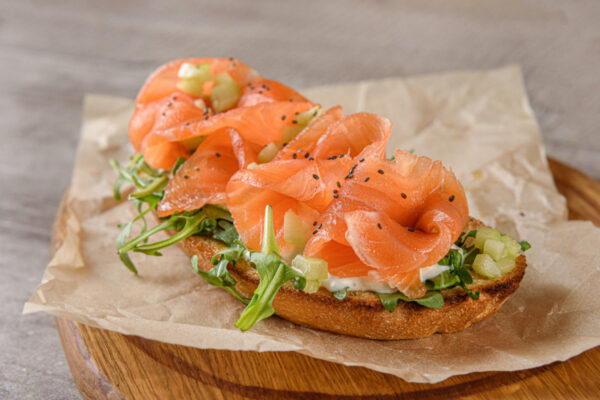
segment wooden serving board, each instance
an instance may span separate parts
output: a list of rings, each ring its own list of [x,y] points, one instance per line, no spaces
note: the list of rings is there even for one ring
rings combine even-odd
[[[75,381],[84,399],[339,399],[448,399],[457,397],[491,399],[543,399],[562,398],[600,399],[600,346],[564,362],[557,362],[534,369],[512,372],[485,372],[453,377],[436,384],[408,383],[399,378],[360,367],[349,367],[313,358],[294,352],[266,352],[205,350],[169,344],[95,328],[56,317],[57,326],[68,362]],[[600,226],[600,183],[577,170],[556,161],[549,160],[558,189],[567,199],[571,219],[587,219]],[[52,251],[56,250],[62,239],[66,214],[60,209],[53,233]]]

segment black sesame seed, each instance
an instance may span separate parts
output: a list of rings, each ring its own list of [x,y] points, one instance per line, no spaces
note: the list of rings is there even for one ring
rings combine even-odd
[[[198,167],[193,168],[196,170],[194,171],[200,171],[200,168]]]
[[[331,156],[326,159],[330,160],[334,160],[338,157],[336,156]]]
[[[265,84],[261,84],[261,87],[265,89],[267,89],[267,86]]]
[[[525,216],[525,213],[521,211],[520,213],[519,211],[519,215],[521,216]]]
[[[310,156],[309,152],[306,152],[304,156],[304,158],[308,158]]]
[[[171,107],[172,106],[172,102],[168,102],[166,105],[168,106],[166,107]]]
[[[177,100],[177,96],[175,95],[173,96],[172,97],[173,102],[174,101]]]
[[[415,231],[414,228],[410,227],[406,229],[410,232],[414,232]]]
[[[216,157],[221,157],[221,154],[217,152],[215,153]]]
[[[338,197],[339,199],[339,194],[334,194],[333,197],[337,199]]]
[[[188,179],[190,177],[187,175],[183,175],[184,180],[185,179]]]
[[[319,231],[315,230],[312,232],[313,235],[317,233]]]
[[[296,120],[292,120],[292,124],[296,124],[299,122]]]
[[[302,153],[304,151],[300,149],[296,151],[299,153]]]
[[[317,221],[315,221],[311,224],[314,226],[318,225],[317,224]]]
[[[293,99],[291,98],[287,99],[290,101],[288,102],[293,102]]]
[[[341,188],[341,184],[338,180],[336,183],[336,184],[338,188]]]
[[[299,112],[297,111],[296,110],[295,115],[299,115]]]
[[[333,193],[338,193],[338,191],[339,190],[335,189],[334,188]]]
[[[401,193],[401,197],[404,199],[408,198],[406,197],[408,196],[404,193]]]
[[[382,169],[378,169],[377,172],[380,174],[384,174],[384,171]]]
[[[318,225],[317,229],[321,229],[322,227],[322,223]]]
[[[186,126],[189,126],[190,124],[190,122],[186,122]]]
[[[309,157],[308,159],[309,161],[313,161],[315,159],[313,157]]]
[[[286,119],[286,115],[283,115],[281,118],[282,122],[283,121]]]
[[[343,178],[345,179],[351,179],[355,176],[352,174],[348,174],[348,175]]]
[[[261,90],[259,90],[258,93],[261,94],[264,92]]]
[[[297,158],[297,154],[295,153],[294,152],[292,156],[294,160],[295,159]]]
[[[209,119],[209,116],[207,115],[206,114],[204,119],[207,120]]]
[[[359,161],[359,162],[363,163],[361,162],[364,162],[365,159],[364,158],[360,158]]]
[[[284,147],[288,145],[288,144],[289,143],[285,142],[281,145]]]
[[[315,174],[313,174],[313,178],[317,180],[319,179],[319,176]]]
[[[234,60],[234,57],[229,57],[229,60],[232,61]]]
[[[339,158],[343,158],[345,154],[341,154],[340,153]]]
[[[453,202],[455,198],[455,196],[453,195],[451,195],[448,200],[450,201],[448,202]]]
[[[166,115],[165,112],[162,112],[162,116],[165,116]]]
[[[381,230],[382,229],[382,225],[379,223],[377,223],[377,227]]]
[[[371,177],[366,177],[364,180],[364,182],[368,182],[370,178]]]

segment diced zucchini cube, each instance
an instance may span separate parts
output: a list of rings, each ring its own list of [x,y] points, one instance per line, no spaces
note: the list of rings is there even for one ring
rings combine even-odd
[[[210,64],[201,64],[197,66],[193,64],[189,63],[183,63],[180,68],[178,72],[178,77],[182,79],[198,81],[200,83],[206,82],[212,79],[212,72]]]
[[[288,209],[284,215],[284,240],[289,243],[299,247],[304,247],[308,239],[308,233],[301,218],[291,209]]]
[[[276,155],[280,149],[279,148],[275,142],[271,142],[262,149],[257,156],[258,161],[261,163],[265,163],[271,161]]]
[[[515,258],[509,256],[501,259],[496,262],[496,264],[499,270],[500,270],[502,274],[505,274],[511,271],[515,268],[516,262],[515,263]]]
[[[501,276],[502,274],[500,270],[497,266],[494,260],[487,254],[478,254],[475,258],[473,264],[473,269],[479,274],[487,278],[495,279]]]
[[[207,108],[206,104],[203,99],[197,99],[194,101],[194,105],[198,108],[203,109],[203,110]]]
[[[297,255],[292,261],[292,266],[298,270],[304,275],[307,280],[324,280],[328,278],[328,265],[326,261],[319,258],[301,255]]]
[[[215,84],[217,85],[227,83],[235,82],[235,81],[228,73],[224,72],[215,77]]]
[[[305,292],[310,294],[311,293],[315,293],[319,290],[320,284],[318,280],[307,280],[306,285],[303,290]]]
[[[485,227],[478,227],[476,235],[474,246],[482,251],[486,240],[491,239],[496,240],[500,240],[501,234],[496,230],[491,228]]]
[[[491,239],[485,240],[483,251],[484,253],[489,255],[496,261],[502,258],[505,246],[502,241]]]
[[[515,258],[522,253],[522,251],[519,243],[507,235],[502,235],[501,237],[501,241],[505,244],[505,248],[503,256],[504,257],[511,256],[509,257]]]
[[[304,112],[299,114],[294,118],[297,122],[298,125],[305,126],[309,125],[319,114],[320,108],[319,110],[319,106],[316,106]]]
[[[185,79],[178,82],[176,86],[181,91],[185,93],[189,94],[193,96],[199,97],[203,95],[203,82],[192,79]]]
[[[211,89],[210,96],[212,107],[215,112],[221,112],[234,108],[241,96],[241,90],[236,82],[232,79],[230,80],[222,80],[219,82]],[[217,78],[222,75],[221,73]]]

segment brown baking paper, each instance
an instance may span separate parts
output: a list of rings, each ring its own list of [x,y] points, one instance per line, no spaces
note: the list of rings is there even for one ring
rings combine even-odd
[[[124,163],[132,152],[127,140],[127,124],[133,107],[130,100],[96,96],[86,97],[83,127],[71,188],[66,202],[69,214],[65,241],[48,265],[40,285],[25,307],[24,313],[43,311],[93,326],[162,341],[201,348],[265,351],[294,351],[346,365],[357,365],[398,376],[410,382],[437,382],[454,375],[487,370],[521,370],[569,358],[600,344],[600,230],[589,222],[567,221],[566,203],[553,184],[539,130],[525,93],[520,71],[516,66],[487,72],[470,72],[366,82],[317,88],[303,91],[308,97],[327,106],[342,104],[346,113],[369,110],[391,118],[395,127],[387,150],[391,153],[396,146],[441,160],[452,167],[462,181],[468,196],[472,215],[520,239],[526,239],[534,246],[526,253],[529,266],[521,286],[497,314],[456,334],[437,334],[421,340],[377,341],[337,335],[301,327],[276,317],[261,322],[244,334],[233,326],[243,306],[223,290],[208,285],[191,271],[188,258],[176,247],[165,250],[163,258],[134,254],[140,273],[137,277],[123,266],[117,257],[114,243],[119,231],[116,224],[130,220],[135,213],[130,202],[116,203],[111,196],[115,175],[107,162],[111,156]]]

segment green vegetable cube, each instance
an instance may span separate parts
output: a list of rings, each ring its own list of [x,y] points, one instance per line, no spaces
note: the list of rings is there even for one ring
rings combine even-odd
[[[483,252],[489,255],[496,261],[502,258],[503,253],[505,246],[502,241],[491,239],[489,239],[484,242]]]
[[[215,112],[221,112],[234,108],[241,96],[241,90],[236,82],[226,73],[221,73],[215,79],[216,85],[211,90],[210,96],[212,107]]]
[[[500,240],[505,244],[505,248],[503,256],[504,257],[511,256],[509,257],[515,258],[522,253],[520,244],[509,236],[507,235],[502,235]]]
[[[328,278],[328,265],[326,261],[319,258],[300,255],[297,255],[292,262],[292,266],[298,270],[304,275],[307,280],[324,280]],[[308,287],[308,281],[307,284]]]
[[[176,86],[179,90],[190,95],[199,97],[203,95],[203,82],[192,79],[186,79],[179,81]]]
[[[474,244],[478,249],[483,250],[486,240],[490,239],[497,240],[501,240],[501,234],[496,230],[491,228],[485,227],[478,227],[477,231]]]
[[[319,106],[316,106],[312,108],[302,113],[301,113],[294,118],[297,122],[298,125],[306,126],[310,124],[319,114],[320,108],[319,110]]]
[[[180,68],[178,72],[178,77],[182,79],[188,80],[192,80],[196,81],[200,83],[206,82],[212,79],[212,72],[210,64],[201,64],[197,66],[193,64],[189,63],[183,63]]]
[[[272,142],[271,142],[262,149],[259,153],[257,157],[257,158],[260,163],[265,163],[271,161],[276,155],[279,150],[280,150],[276,143]]]
[[[288,209],[284,215],[284,240],[289,243],[299,247],[304,247],[308,239],[308,233],[301,218],[291,209]]]
[[[306,285],[303,290],[305,292],[311,294],[309,293],[314,293],[318,291],[320,286],[320,284],[318,280],[307,280]]]
[[[490,255],[486,254],[478,254],[475,258],[473,264],[473,268],[476,272],[485,277],[494,279],[500,277],[502,274],[500,270],[497,266],[495,262]]]
[[[505,274],[513,270],[516,264],[515,262],[515,258],[513,257],[508,256],[501,259],[496,262],[497,267],[499,268],[502,274]]]

